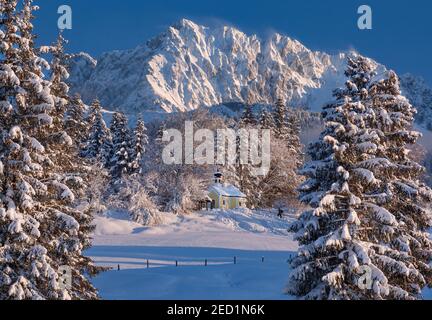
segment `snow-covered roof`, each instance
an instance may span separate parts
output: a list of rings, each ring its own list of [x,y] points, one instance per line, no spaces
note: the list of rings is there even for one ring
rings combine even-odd
[[[215,184],[210,187],[209,192],[213,191],[220,195],[230,197],[235,197],[246,198],[246,195],[243,193],[236,187],[230,184]]]

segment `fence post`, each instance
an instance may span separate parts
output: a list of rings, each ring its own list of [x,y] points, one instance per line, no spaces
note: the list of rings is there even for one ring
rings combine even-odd
[[[262,257],[262,263],[264,263],[265,259],[266,258]]]
[[[149,260],[147,258],[147,270],[149,267]]]
[[[205,267],[207,267],[208,263],[207,259],[205,259]]]
[[[237,262],[237,257],[234,257],[234,263],[236,266]]]
[[[120,271],[120,264],[118,264],[118,271]]]
[[[178,267],[178,261],[176,259],[176,267]]]

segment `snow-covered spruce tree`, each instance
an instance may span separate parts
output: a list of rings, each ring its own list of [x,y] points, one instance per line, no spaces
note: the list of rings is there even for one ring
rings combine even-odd
[[[141,119],[139,119],[134,130],[132,140],[131,161],[130,170],[132,174],[141,174],[142,172],[143,161],[148,143],[148,138],[146,133],[147,129],[146,129],[144,121]]]
[[[88,136],[85,140],[84,147],[81,153],[83,157],[93,160],[94,162],[98,162],[101,166],[107,166],[110,159],[111,147],[111,136],[110,131],[107,126],[103,118],[101,104],[100,106],[100,101],[96,100],[92,103],[89,114],[86,120],[90,127]]]
[[[81,149],[81,145],[89,134],[89,125],[85,118],[86,108],[79,94],[75,94],[75,95],[71,97],[66,109],[64,117],[65,127],[67,132]]]
[[[123,176],[128,174],[130,170],[132,160],[130,142],[131,144],[131,138],[130,133],[128,127],[128,121],[125,115],[118,112],[114,114],[110,127],[111,134],[112,138],[112,142],[111,157],[108,165],[113,184],[115,185],[120,183]]]
[[[290,227],[301,246],[297,257],[293,258],[288,288],[289,293],[304,299],[420,299],[423,287],[432,282],[432,243],[427,232],[432,224],[430,208],[432,191],[417,179],[424,169],[409,158],[408,145],[415,143],[420,134],[410,131],[415,110],[400,93],[398,78],[394,72],[389,72],[387,79],[371,84],[374,67],[369,59],[358,56],[348,61],[346,89],[335,90],[336,101],[325,108],[324,116],[326,127],[319,141],[311,146],[309,152],[312,159],[303,169],[303,173],[308,179],[300,188],[301,200],[313,208],[307,211]]]
[[[69,94],[69,86],[64,81],[70,77],[66,67],[67,62],[71,56],[65,53],[64,46],[67,42],[60,32],[56,43],[50,47],[43,47],[43,52],[50,53],[52,54],[51,70],[51,91],[56,97],[55,105],[56,105],[55,111],[59,119],[63,121],[66,127],[66,131],[78,145],[81,143],[88,132],[88,127],[84,119],[85,107],[78,94],[72,97]]]
[[[252,105],[247,104],[249,105],[246,105],[245,110],[240,120],[240,123],[242,127],[254,126],[257,124],[257,120],[255,117],[252,106]]]
[[[261,129],[266,129],[275,130],[276,126],[276,124],[273,116],[267,109],[263,109],[261,113],[259,122]]]
[[[30,0],[24,1],[21,11],[17,12],[17,2],[12,0],[2,0],[0,28],[2,40],[0,59],[0,99],[2,107],[6,106],[7,112],[0,113],[1,122],[0,159],[0,251],[0,300],[13,299],[97,299],[96,291],[83,274],[92,274],[95,270],[90,260],[83,256],[81,252],[91,244],[89,236],[91,217],[85,213],[73,208],[74,195],[67,181],[63,180],[64,172],[58,170],[58,153],[67,152],[70,140],[55,124],[59,123],[56,118],[55,105],[57,97],[52,94],[50,89],[51,83],[44,79],[43,70],[49,65],[37,53],[33,43],[32,13],[35,8]],[[72,269],[72,287],[61,286],[62,265]]]
[[[278,139],[285,139],[288,137],[289,133],[287,122],[287,108],[283,100],[279,98],[276,102],[273,117],[274,115],[275,127],[275,137]]]
[[[74,186],[74,191],[77,199],[75,205],[86,210],[88,214],[92,214],[96,212],[100,212],[103,207],[97,197],[101,197],[101,187],[100,182],[106,175],[105,171],[97,168],[98,164],[89,159],[84,158],[79,156],[89,131],[89,125],[84,118],[86,110],[85,106],[79,95],[69,96],[69,88],[65,80],[70,76],[65,67],[70,56],[64,52],[64,46],[67,42],[60,33],[55,44],[50,47],[43,47],[42,52],[51,53],[53,58],[51,64],[51,92],[54,97],[55,105],[53,123],[49,130],[52,137],[56,137],[60,141],[66,137],[70,137],[71,141],[68,148],[67,152],[58,152],[57,157],[58,171],[64,171],[64,175],[63,180],[69,184]],[[105,190],[105,184],[102,189]],[[98,170],[97,174],[94,173]]]
[[[66,61],[69,57],[64,51],[64,46],[67,42],[64,38],[61,33],[58,36],[57,42],[51,47],[43,47],[42,52],[47,54],[48,52],[52,54],[51,71],[51,91],[55,97],[55,111],[58,119],[63,120],[63,117],[70,100],[69,94],[69,87],[64,81],[69,78],[69,74],[65,66]]]
[[[251,162],[245,163],[241,163],[240,155],[241,145],[241,141],[249,141],[248,148],[249,146],[249,153],[254,144],[258,143],[258,141],[254,141],[250,139],[248,129],[258,129],[259,127],[252,112],[246,112],[239,124],[239,128],[237,136],[237,154],[235,164],[231,167],[236,171],[234,174],[230,174],[232,179],[233,176],[238,179],[238,186],[247,197],[248,199],[248,204],[250,208],[255,208],[261,203],[262,193],[258,186],[262,178],[253,174],[253,166]]]
[[[296,111],[292,108],[288,108],[285,104],[282,99],[278,99],[276,103],[273,117],[274,117],[275,126],[274,135],[276,139],[285,140],[288,144],[295,152],[300,155],[296,158],[301,158],[302,149],[302,145],[300,141],[300,123],[299,118]]]
[[[288,109],[287,124],[287,134],[286,138],[287,144],[291,152],[292,157],[291,158],[295,163],[298,169],[304,164],[303,144],[301,143],[300,134],[301,129],[300,126],[300,122],[299,117],[295,109],[290,108]]]
[[[20,61],[19,52],[18,48],[20,37],[18,33],[18,19],[16,9],[17,1],[1,1],[0,12],[0,57],[1,61],[0,68],[0,92],[1,96],[0,103],[0,127],[4,134],[4,129],[12,123],[11,113],[13,112],[13,106],[9,100],[16,95],[20,85],[20,82],[16,73],[18,68],[16,67]]]

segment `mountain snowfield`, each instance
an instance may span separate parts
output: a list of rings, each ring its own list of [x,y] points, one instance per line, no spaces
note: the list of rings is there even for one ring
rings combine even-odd
[[[95,98],[99,98],[104,106],[112,110],[121,110],[127,113],[191,111],[203,106],[213,106],[231,103],[272,104],[279,98],[285,99],[290,105],[319,111],[324,103],[330,100],[334,89],[342,86],[346,80],[344,74],[348,52],[334,55],[312,51],[298,41],[276,33],[264,40],[255,35],[250,36],[232,27],[209,28],[184,19],[163,33],[135,49],[105,53],[97,60],[85,53],[76,54],[70,63],[70,68],[72,91],[79,92],[88,104]],[[401,77],[404,92],[419,108],[419,122],[425,126],[432,122],[432,92],[421,78],[408,75]],[[387,70],[383,65],[376,63],[378,76],[382,75]]]
[[[419,77],[410,74],[406,74],[401,76],[401,82],[403,93],[411,102],[417,109],[418,113],[416,119],[417,123],[424,128],[432,132],[432,90],[427,84],[423,78]]]
[[[320,52],[313,52],[296,40],[276,33],[266,40],[261,40],[255,35],[249,36],[233,27],[208,28],[184,19],[159,36],[132,50],[107,52],[96,61],[86,53],[78,54],[71,63],[71,83],[74,91],[81,93],[87,103],[98,96],[104,106],[114,109],[120,109],[131,113],[147,110],[162,110],[166,112],[194,110],[202,106],[213,106],[231,102],[272,104],[279,97],[297,106],[308,106],[319,109],[323,101],[330,99],[332,89],[344,83],[345,53],[333,56]],[[316,90],[327,86],[329,90]]]

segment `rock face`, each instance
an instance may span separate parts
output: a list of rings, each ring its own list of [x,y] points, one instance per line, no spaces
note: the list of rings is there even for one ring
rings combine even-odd
[[[232,27],[223,27],[212,29],[198,25],[188,20],[182,20],[162,34],[132,50],[107,52],[96,61],[87,54],[81,53],[72,60],[70,68],[72,90],[81,94],[87,103],[98,96],[105,107],[115,110],[119,109],[129,113],[152,111],[172,112],[193,110],[203,106],[210,106],[228,103],[238,103],[265,104],[274,103],[277,98],[282,98],[292,105],[319,111],[325,102],[331,100],[332,90],[343,85],[345,81],[344,72],[348,52],[335,55],[311,51],[296,40],[275,33],[265,41],[254,35],[249,36]],[[417,86],[419,79],[404,77],[406,91],[413,94],[414,102],[418,98],[417,93],[425,91]],[[376,64],[378,74],[383,74],[386,70],[384,66]],[[420,101],[430,107],[430,96]]]
[[[210,29],[182,19],[178,24],[171,27],[163,34],[132,50],[108,52],[102,55],[97,62],[86,54],[81,53],[72,60],[70,69],[73,91],[80,92],[85,102],[98,97],[104,105],[110,108],[138,111],[162,109],[167,112],[193,110],[202,106],[209,106],[232,102],[249,103],[273,103],[278,96],[297,105],[313,103],[312,92],[322,87],[326,79],[333,82],[343,81],[343,71],[345,64],[345,54],[334,56],[319,52],[312,52],[296,40],[277,34],[264,41],[255,36],[249,36],[231,27],[225,27]]]
[[[423,78],[414,76],[410,74],[405,75],[401,76],[401,82],[403,93],[411,102],[417,109],[418,113],[416,119],[418,124],[423,127],[427,129],[432,131],[432,89],[428,86]]]
[[[80,85],[84,84],[88,80],[89,80],[91,76],[97,65],[97,61],[90,56],[89,54],[81,52],[81,53],[74,55],[70,61],[69,59],[69,64],[68,68],[71,76],[70,78],[71,84],[77,89],[81,89]]]

